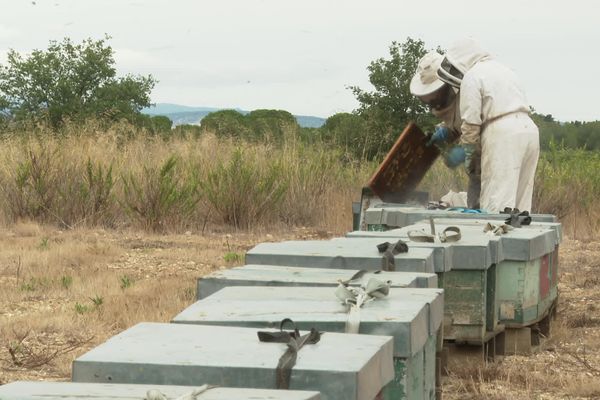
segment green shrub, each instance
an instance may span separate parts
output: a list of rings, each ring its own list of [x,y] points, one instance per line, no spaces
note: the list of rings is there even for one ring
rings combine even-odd
[[[72,276],[71,276],[66,275],[61,277],[61,286],[65,289],[67,290],[71,288],[73,281],[73,280]]]
[[[186,181],[179,175],[180,171],[176,169],[177,160],[176,156],[171,156],[158,168],[154,166],[144,166],[140,177],[131,172],[123,176],[123,182],[124,198],[121,204],[128,212],[146,228],[155,231],[164,230],[168,218],[181,219],[186,219],[193,211],[199,200],[198,183],[195,178]]]
[[[233,263],[241,261],[243,258],[243,256],[241,254],[233,252],[227,252],[223,257],[224,261],[228,263]]]
[[[201,182],[202,189],[207,200],[224,222],[238,228],[246,228],[254,223],[259,224],[268,211],[277,209],[287,188],[287,181],[282,172],[282,168],[279,162],[273,159],[259,160],[257,155],[252,156],[238,147],[233,152],[228,162],[218,161],[213,169],[207,173],[206,179]]]
[[[120,286],[120,288],[124,290],[132,286],[133,285],[133,281],[129,276],[125,275],[124,275],[119,278]]]

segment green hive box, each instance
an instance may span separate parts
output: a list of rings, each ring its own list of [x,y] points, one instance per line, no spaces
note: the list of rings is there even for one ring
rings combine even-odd
[[[290,266],[312,268],[328,268],[362,270],[385,270],[389,259],[382,253],[378,251],[376,244],[372,243],[362,243],[346,239],[342,240],[322,240],[292,241],[261,243],[246,253],[245,264],[273,265]],[[418,248],[414,247],[405,253],[397,254],[394,258],[394,271],[401,271],[429,273],[434,272],[434,252],[428,248]]]
[[[74,382],[148,384],[195,386],[204,384],[238,388],[275,389],[278,361],[287,349],[286,343],[265,343],[258,340],[257,329],[234,327],[154,323],[140,323],[115,336],[76,359],[73,363],[72,378]],[[317,344],[305,345],[298,353],[296,363],[291,371],[290,390],[320,391],[322,400],[373,400],[394,379],[393,350],[393,338],[389,336],[326,333]]]
[[[214,272],[198,279],[197,290],[197,300],[205,298],[225,287],[234,286],[327,286],[332,287],[337,286],[339,281],[347,281],[360,271],[358,270],[292,267],[264,265],[247,265]],[[364,272],[361,276],[349,283],[353,286],[365,285],[372,277],[389,282],[392,287],[438,288],[438,276],[433,273],[374,271]]]
[[[347,240],[359,240],[369,246],[385,240],[391,241],[402,239],[412,248],[431,248],[444,256],[435,258],[436,262],[448,264],[444,266],[434,265],[438,274],[440,287],[445,290],[445,300],[444,339],[473,344],[483,344],[502,331],[504,327],[498,323],[496,295],[497,285],[497,275],[496,264],[502,256],[502,249],[499,243],[486,236],[464,232],[461,241],[450,243],[442,243],[414,242],[409,239],[408,232],[412,230],[420,230],[422,227],[413,226],[386,231],[355,231],[347,234]],[[428,232],[428,227],[423,231]]]
[[[387,297],[366,303],[360,310],[360,321],[359,332],[363,334],[392,336],[394,340],[395,379],[385,390],[385,399],[435,399],[436,340],[443,318],[443,290],[436,289],[392,288]],[[187,308],[172,320],[176,323],[242,326],[260,328],[276,328],[284,318],[291,318],[301,330],[313,328],[326,332],[324,338],[331,332],[344,332],[349,310],[335,295],[335,288],[309,287],[242,287],[225,288]]]
[[[561,223],[534,222],[530,225],[514,229],[500,236],[492,236],[493,240],[500,242],[502,249],[502,256],[497,266],[497,278],[498,282],[496,294],[498,321],[508,327],[517,328],[531,325],[546,317],[554,306],[558,295],[558,251],[562,236]],[[435,219],[436,225],[443,227],[449,224],[459,225],[463,231],[477,232],[484,236],[483,229],[488,220],[465,220]]]
[[[120,400],[146,399],[147,391],[154,390],[164,394],[167,399],[175,399],[181,396],[189,395],[198,386],[144,385],[63,382],[43,382],[19,381],[0,386],[0,399],[5,400]],[[311,391],[276,390],[213,387],[195,396],[193,400],[321,400],[320,393]]]

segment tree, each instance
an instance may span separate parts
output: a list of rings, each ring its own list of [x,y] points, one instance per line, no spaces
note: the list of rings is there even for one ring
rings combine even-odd
[[[89,117],[96,117],[104,119],[117,119],[124,118],[132,120],[139,114],[141,109],[150,105],[150,93],[156,82],[152,76],[140,76],[128,75],[117,78],[113,50],[107,43],[109,37],[99,40],[86,39],[80,44],[73,44],[68,37],[61,42],[51,41],[47,50],[34,50],[30,55],[22,55],[12,49],[7,54],[7,65],[0,66],[0,102],[15,121],[32,120],[47,120],[55,129],[68,120],[82,120]]]
[[[283,110],[258,109],[251,112],[245,116],[245,120],[252,131],[256,139],[261,140],[270,139],[280,144],[286,136],[294,137],[298,135],[299,127],[297,120],[291,113]]]
[[[150,116],[151,127],[154,132],[161,133],[170,133],[172,128],[173,122],[168,117],[160,115]]]
[[[259,109],[251,112],[246,115],[234,110],[222,110],[210,113],[201,120],[201,132],[211,132],[220,137],[233,137],[253,141],[258,141],[269,140],[279,143],[290,136],[297,136],[299,133],[299,126],[295,118],[291,113],[281,110],[277,110]]]
[[[414,121],[424,129],[431,129],[436,120],[429,112],[426,105],[410,93],[409,85],[421,57],[427,53],[424,42],[409,38],[403,43],[392,42],[389,48],[390,59],[381,58],[374,61],[368,66],[369,80],[374,87],[374,91],[367,91],[355,86],[350,87],[360,104],[358,113],[367,120],[367,134],[370,140],[366,148],[368,157],[379,156],[387,152],[409,121]],[[440,49],[436,50],[441,53]]]
[[[221,110],[209,113],[201,121],[201,132],[211,132],[220,137],[247,138],[251,136],[251,131],[245,119],[243,114],[235,110]]]
[[[327,119],[323,126],[320,129],[323,140],[334,145],[334,146],[343,150],[344,154],[348,155],[350,154],[360,159],[365,157],[365,153],[368,149],[368,135],[365,135],[366,127],[364,118],[357,114],[345,113],[337,113]]]

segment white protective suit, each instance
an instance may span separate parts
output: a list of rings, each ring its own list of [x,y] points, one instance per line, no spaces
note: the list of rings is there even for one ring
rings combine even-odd
[[[528,103],[517,77],[513,71],[496,61],[473,40],[467,39],[458,42],[447,51],[446,59],[464,75],[460,87],[460,111],[462,123],[461,143],[481,146],[481,207],[489,212],[496,213],[507,207],[531,211],[534,178],[539,154],[539,130],[530,117]]]
[[[466,172],[469,179],[467,191],[467,200],[466,204],[468,208],[475,209],[481,208],[480,202],[481,186],[481,166],[480,153],[479,151],[474,155],[474,159],[470,167]],[[444,125],[450,129],[452,136],[460,136],[461,134],[462,124],[460,114],[460,103],[459,98],[457,95],[446,108],[438,110],[434,109],[431,109],[432,114],[442,120]]]
[[[410,84],[410,92],[425,102],[425,97],[433,95],[439,91],[444,89],[445,83],[438,78],[437,72],[444,56],[434,51],[428,53],[421,58]],[[458,95],[453,95],[450,101],[442,108],[436,108],[435,106],[429,105],[430,110],[432,114],[442,120],[441,125],[449,129],[450,134],[449,143],[453,143],[458,140],[461,134],[461,121]],[[462,207],[467,206],[470,208],[480,208],[479,201],[481,184],[479,155],[477,154],[470,170],[467,170],[469,181],[466,204],[460,206]],[[458,90],[453,88],[450,89],[456,92]]]

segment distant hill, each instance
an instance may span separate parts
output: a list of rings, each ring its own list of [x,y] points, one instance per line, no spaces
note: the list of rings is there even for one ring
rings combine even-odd
[[[203,107],[195,107],[166,103],[157,103],[155,106],[142,109],[142,113],[150,115],[161,115],[166,116],[173,121],[174,126],[185,124],[199,124],[202,118],[204,118],[209,113],[221,110],[223,108]],[[299,115],[295,115],[295,117],[301,127],[317,128],[322,126],[327,119],[319,117]],[[235,110],[243,114],[246,114],[250,111],[247,111],[235,108]]]
[[[220,108],[208,107],[197,107],[189,106],[167,103],[158,103],[153,106],[142,109],[142,113],[150,115],[161,115],[177,113],[196,112],[209,112],[218,111]]]

